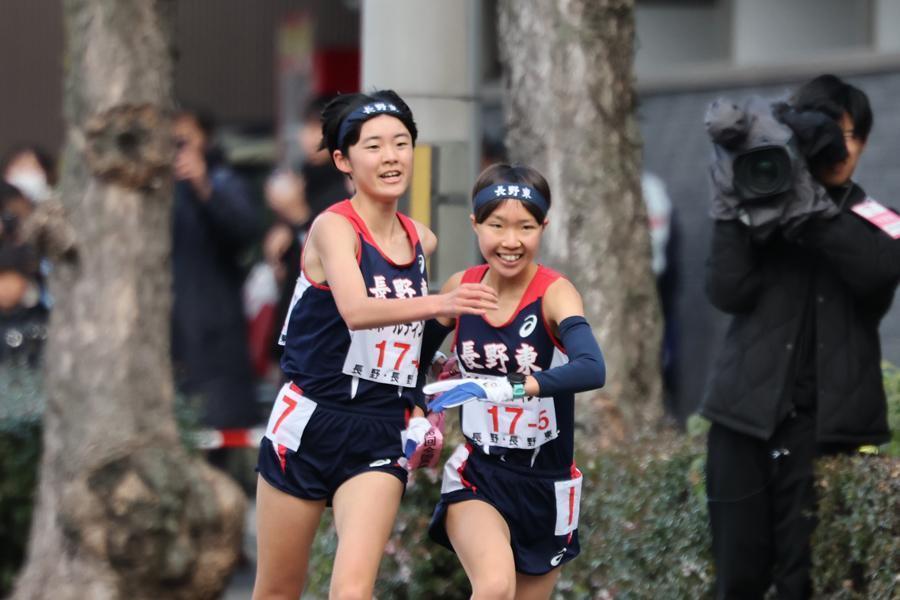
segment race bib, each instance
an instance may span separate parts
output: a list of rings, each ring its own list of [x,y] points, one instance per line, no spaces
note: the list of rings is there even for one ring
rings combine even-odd
[[[900,215],[885,207],[875,200],[868,197],[864,200],[851,208],[854,213],[878,227],[888,234],[894,239],[900,238]]]
[[[555,482],[556,512],[555,536],[566,535],[577,529],[579,517],[580,501],[583,478],[579,470],[575,469],[576,476],[568,480]]]
[[[375,382],[406,387],[415,387],[418,373],[422,334],[424,327],[423,321],[412,323],[350,332],[351,342],[342,370],[344,374]]]
[[[521,400],[505,404],[496,404],[482,401],[470,402],[463,407],[462,416],[462,429],[464,434],[475,443],[485,448],[492,446],[516,449],[534,449],[559,437],[553,397],[543,398],[527,396]]]
[[[299,447],[304,430],[317,406],[315,402],[303,396],[301,390],[295,384],[288,382],[282,387],[277,396],[267,424],[265,436],[270,439],[276,448],[280,445],[296,452]]]

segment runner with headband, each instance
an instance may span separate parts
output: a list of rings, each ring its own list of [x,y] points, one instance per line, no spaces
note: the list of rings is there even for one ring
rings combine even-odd
[[[301,271],[282,332],[284,351],[281,365],[288,381],[276,398],[259,453],[257,499],[258,562],[253,598],[298,598],[305,584],[310,549],[325,506],[332,506],[338,539],[331,580],[331,597],[371,598],[378,567],[407,481],[407,463],[428,435],[435,435],[420,406],[413,407],[424,320],[435,317],[454,318],[462,314],[479,315],[496,308],[496,294],[483,283],[468,284],[436,296],[428,296],[426,262],[437,242],[431,230],[397,212],[397,203],[411,181],[416,126],[408,105],[392,91],[337,96],[323,111],[323,136],[336,167],[351,178],[357,193],[318,216],[311,229],[301,259]]]
[[[431,522],[430,537],[455,551],[472,584],[473,598],[547,599],[551,594],[562,565],[579,554],[577,527],[582,478],[574,462],[574,393],[604,386],[605,368],[602,353],[584,316],[582,300],[574,286],[561,275],[535,262],[551,199],[547,182],[534,168],[498,164],[485,169],[474,186],[472,223],[486,264],[456,274],[444,285],[443,294],[473,283],[485,283],[498,291],[498,305],[483,315],[464,314],[457,318],[443,317],[427,322],[423,361],[455,328],[454,349],[462,379],[441,381],[425,386],[424,393],[437,395],[428,408],[437,411],[460,405],[465,444],[458,447],[444,467],[441,498]]]

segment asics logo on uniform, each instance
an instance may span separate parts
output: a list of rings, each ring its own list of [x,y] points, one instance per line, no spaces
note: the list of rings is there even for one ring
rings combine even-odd
[[[380,459],[374,461],[369,464],[369,467],[379,467],[387,465],[391,463],[391,459]]]
[[[418,265],[421,273],[424,273],[426,264],[424,255],[420,254],[418,256]]]
[[[552,557],[550,561],[551,566],[558,566],[562,560],[564,556],[567,548],[565,547]]]
[[[525,320],[519,331],[519,335],[523,338],[529,336],[534,330],[537,324],[538,319],[536,315],[529,315]]]

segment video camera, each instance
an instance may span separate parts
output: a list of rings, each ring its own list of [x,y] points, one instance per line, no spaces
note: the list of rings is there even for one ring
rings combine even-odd
[[[719,98],[709,106],[705,118],[705,127],[713,143],[714,152],[711,170],[714,196],[711,216],[720,220],[739,219],[751,227],[758,236],[767,237],[778,225],[790,228],[815,215],[834,216],[840,210],[831,200],[826,190],[813,176],[813,172],[824,165],[833,164],[847,158],[841,127],[832,117],[821,112],[797,109],[784,102],[773,102],[754,96],[741,103]]]

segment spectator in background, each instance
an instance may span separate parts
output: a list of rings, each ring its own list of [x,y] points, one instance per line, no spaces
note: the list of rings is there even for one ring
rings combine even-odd
[[[675,303],[678,287],[677,258],[679,234],[674,208],[661,178],[651,172],[644,172],[641,179],[642,193],[648,213],[652,256],[652,270],[656,279],[664,325],[661,353],[665,414],[668,419],[679,421],[677,397],[677,356],[678,343],[677,315]]]
[[[0,173],[5,181],[15,186],[34,203],[39,203],[48,199],[56,182],[55,162],[51,156],[35,145],[20,144],[9,150],[0,163]]]
[[[46,335],[47,310],[40,302],[40,286],[39,259],[34,249],[23,241],[19,233],[22,224],[32,212],[32,203],[20,190],[4,181],[0,181],[0,362],[14,361],[33,366],[38,362]]]
[[[263,248],[266,261],[273,269],[278,291],[278,295],[272,331],[269,337],[271,357],[274,365],[278,364],[281,357],[282,347],[279,343],[281,329],[286,317],[293,294],[295,283],[299,275],[301,253],[311,222],[311,210],[306,198],[304,181],[292,173],[276,172],[267,183],[265,192],[268,205],[275,215],[276,221],[270,228],[265,237]]]
[[[322,144],[322,129],[321,114],[330,97],[320,96],[309,103],[303,112],[303,121],[298,133],[298,143],[303,153],[304,159],[298,170],[303,182],[305,198],[310,211],[308,219],[310,223],[322,212],[335,203],[351,196],[348,178],[335,168],[327,149]]]
[[[240,260],[244,250],[257,239],[259,228],[258,210],[251,200],[245,185],[225,164],[221,153],[212,145],[213,125],[211,120],[200,112],[182,111],[175,116],[174,129],[177,152],[174,167],[173,245],[172,252],[174,296],[172,315],[172,350],[177,388],[190,398],[197,397],[201,402],[201,421],[204,426],[220,429],[248,427],[257,423],[254,381],[249,358],[241,291],[245,273]]]
[[[327,150],[322,147],[321,113],[330,98],[323,96],[314,99],[304,108],[297,141],[304,157],[296,172],[276,170],[265,183],[265,198],[275,220],[265,234],[263,244],[264,264],[255,266],[245,294],[251,328],[251,350],[255,373],[262,378],[271,372],[281,377],[280,369],[275,369],[281,358],[282,346],[278,343],[282,326],[286,317],[299,271],[300,255],[307,232],[316,217],[333,204],[350,196],[351,190],[347,177],[336,169]],[[273,277],[275,290],[272,310],[268,313],[266,306]]]

